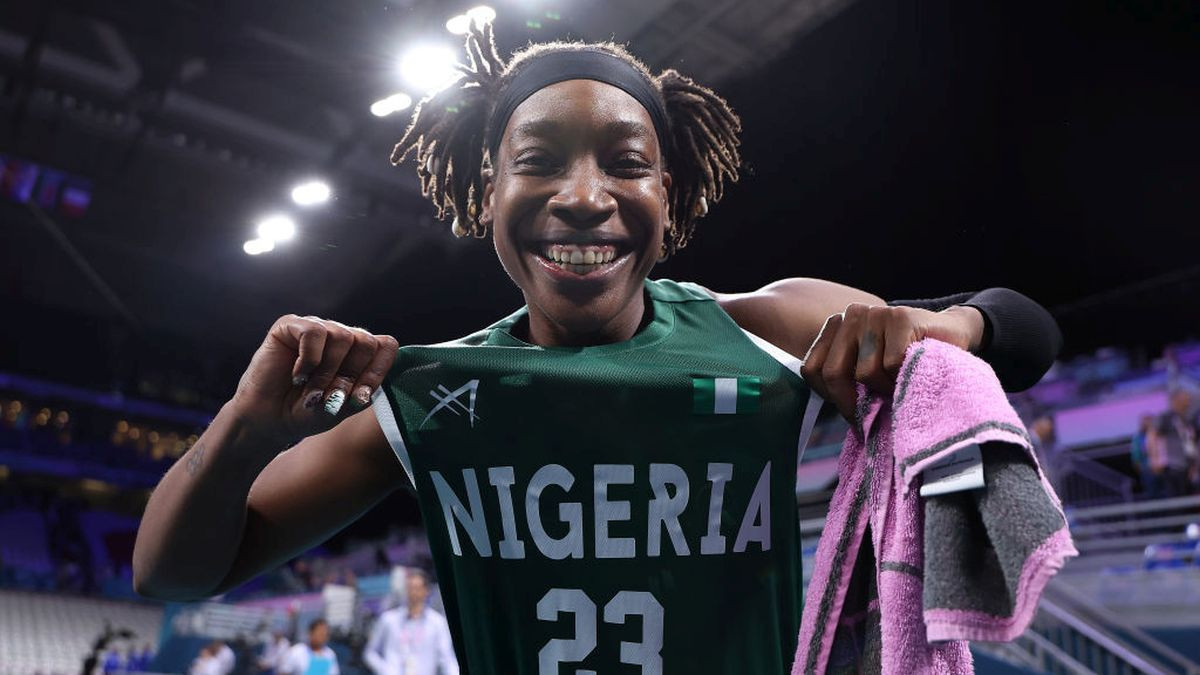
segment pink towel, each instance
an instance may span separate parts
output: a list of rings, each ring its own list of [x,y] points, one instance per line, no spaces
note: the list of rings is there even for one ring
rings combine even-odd
[[[925,673],[971,673],[974,668],[966,640],[1007,641],[1021,634],[1032,619],[1043,587],[1069,556],[1075,555],[1060,502],[1036,462],[1027,433],[989,366],[964,350],[932,339],[910,345],[893,397],[870,395],[860,385],[858,422],[847,436],[839,461],[839,483],[832,500],[807,593],[793,674],[835,672]],[[925,498],[917,495],[923,468],[972,443],[981,447],[985,487]]]

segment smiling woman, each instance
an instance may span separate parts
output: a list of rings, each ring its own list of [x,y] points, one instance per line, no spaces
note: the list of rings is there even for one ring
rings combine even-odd
[[[192,598],[226,590],[321,541],[402,484],[412,484],[421,503],[458,657],[474,673],[642,672],[784,673],[795,651],[801,607],[800,544],[794,499],[797,445],[804,445],[806,413],[827,399],[852,418],[858,383],[889,392],[908,345],[928,336],[981,353],[1011,389],[1036,382],[1058,352],[1057,328],[1036,303],[1003,288],[892,307],[870,293],[815,279],[784,279],[752,293],[720,294],[691,283],[647,279],[657,262],[683,248],[739,167],[738,118],[718,95],[671,70],[655,76],[617,45],[562,43],[531,46],[504,63],[485,24],[468,32],[465,76],[422,102],[391,158],[398,164],[413,153],[424,191],[458,236],[491,237],[500,262],[527,304],[486,329],[442,345],[397,347],[395,339],[314,317],[281,316],[254,356],[236,392],[186,458],[166,475],[148,505],[135,552],[135,583],[140,592],[167,598]]]

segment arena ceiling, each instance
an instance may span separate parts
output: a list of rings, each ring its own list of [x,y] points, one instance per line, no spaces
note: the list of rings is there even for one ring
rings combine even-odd
[[[0,66],[6,122],[2,152],[92,180],[95,194],[86,218],[66,222],[17,213],[25,207],[4,205],[19,223],[6,250],[9,279],[16,270],[27,300],[120,316],[138,324],[188,334],[222,325],[222,340],[261,332],[269,316],[288,308],[329,315],[377,272],[414,254],[446,256],[453,247],[442,228],[434,228],[411,171],[391,168],[386,156],[407,122],[405,113],[378,119],[367,111],[371,103],[404,88],[395,70],[405,47],[430,42],[459,45],[443,24],[470,4],[413,0],[209,2],[18,2],[0,7]],[[754,70],[840,9],[847,0],[569,0],[498,0],[496,26],[503,54],[528,41],[558,38],[609,39],[626,42],[655,68],[675,66],[706,82],[718,83]],[[286,194],[296,180],[316,176],[333,185],[335,199],[324,208],[295,213],[301,234],[284,252],[249,259],[241,250],[258,217],[277,210],[293,210]]]

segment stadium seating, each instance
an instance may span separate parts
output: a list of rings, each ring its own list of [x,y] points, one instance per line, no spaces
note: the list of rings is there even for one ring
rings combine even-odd
[[[115,630],[125,628],[132,630],[136,637],[131,640],[116,640],[110,645],[122,650],[134,646],[140,648],[144,643],[157,644],[161,629],[163,609],[157,605],[38,593],[0,590],[0,675],[66,675],[80,672],[83,660],[88,656],[97,637],[105,630],[106,622]]]

